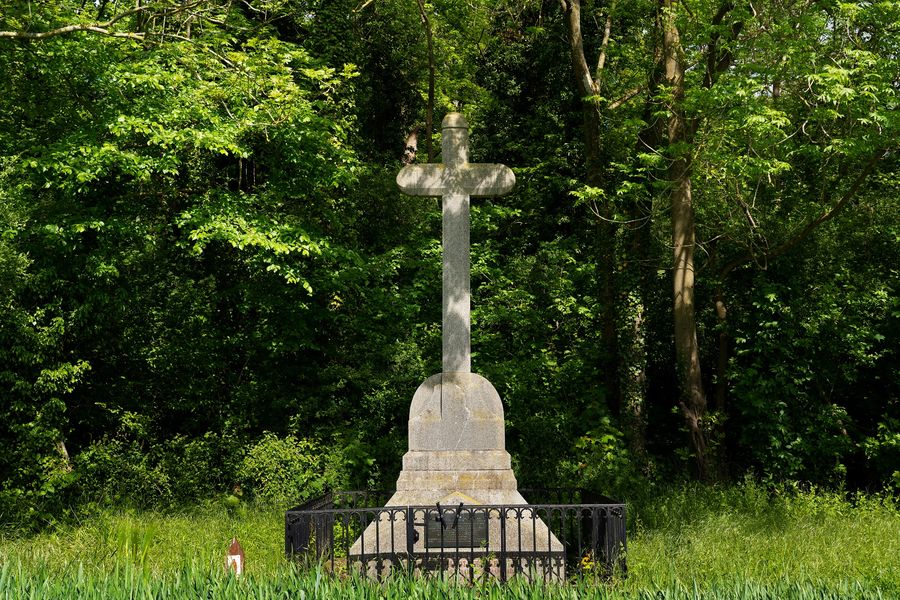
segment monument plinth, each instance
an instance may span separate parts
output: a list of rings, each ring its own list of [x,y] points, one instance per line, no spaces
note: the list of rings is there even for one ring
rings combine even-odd
[[[409,425],[409,449],[403,459],[403,468],[397,482],[396,492],[387,505],[432,505],[439,501],[446,506],[452,493],[460,493],[469,498],[468,504],[525,504],[524,500],[517,490],[517,483],[511,467],[510,455],[505,450],[504,415],[499,395],[487,379],[473,373],[441,373],[429,377],[416,391],[410,408]]]
[[[503,408],[497,391],[487,379],[471,372],[470,319],[469,196],[496,196],[512,191],[516,177],[507,166],[496,164],[473,164],[468,162],[468,124],[460,113],[449,113],[442,122],[442,164],[412,165],[402,168],[396,181],[403,193],[422,196],[442,196],[443,295],[442,308],[442,373],[433,375],[420,385],[413,397],[409,415],[409,444],[394,494],[386,506],[423,506],[463,504],[468,505],[526,505],[526,501],[517,490],[517,484],[505,446],[505,429]],[[403,522],[389,523],[376,521],[370,524],[350,550],[351,555],[372,554],[380,546],[406,547],[406,528]],[[530,526],[528,539],[522,540],[513,527],[506,529],[506,546],[524,553],[540,549],[560,552],[564,549],[545,524],[525,511]],[[479,550],[489,552],[498,549],[501,535],[498,520],[492,517],[486,525],[488,544]],[[425,539],[416,539],[413,546],[415,552],[424,550]],[[390,534],[378,536],[376,530]]]

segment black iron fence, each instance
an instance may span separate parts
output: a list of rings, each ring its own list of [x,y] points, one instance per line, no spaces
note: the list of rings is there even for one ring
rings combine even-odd
[[[567,504],[416,506],[365,507],[372,500],[385,500],[391,494],[375,492],[335,492],[299,506],[286,512],[285,535],[286,554],[293,559],[320,564],[337,573],[363,573],[380,579],[397,572],[417,575],[436,574],[474,582],[490,578],[505,581],[514,576],[555,581],[579,577],[605,578],[626,573],[625,504],[612,502]]]

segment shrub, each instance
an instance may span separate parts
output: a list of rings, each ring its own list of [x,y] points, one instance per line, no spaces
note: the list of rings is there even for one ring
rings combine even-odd
[[[105,438],[94,443],[78,454],[75,463],[80,485],[84,500],[97,502],[103,505],[130,504],[145,507],[169,503],[173,499],[169,476],[159,463],[153,459],[153,455],[143,449],[141,444],[135,440],[119,438]]]
[[[75,460],[75,469],[83,501],[109,505],[123,504],[150,508],[209,499],[217,493],[224,491],[234,482],[237,458],[237,442],[227,436],[211,432],[195,438],[177,435],[168,439],[160,439],[153,435],[149,417],[125,411],[120,416],[120,423],[116,432],[93,443],[78,454]]]
[[[208,431],[201,437],[192,438],[181,435],[176,436],[157,446],[162,468],[167,474],[171,484],[173,498],[179,502],[188,502],[208,499],[221,492],[228,490],[235,483],[235,475],[240,459],[238,448],[238,441],[226,435]]]
[[[292,435],[279,437],[273,433],[266,433],[256,444],[249,449],[238,469],[238,476],[244,489],[258,499],[274,503],[286,503],[299,502],[323,492],[327,484],[326,467],[328,462],[326,454],[319,442],[305,438],[299,438]]]

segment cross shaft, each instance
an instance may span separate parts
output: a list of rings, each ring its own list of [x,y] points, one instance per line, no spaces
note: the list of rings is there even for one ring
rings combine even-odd
[[[421,196],[442,196],[442,245],[443,249],[442,306],[442,372],[471,372],[470,262],[470,196],[496,196],[509,192],[515,184],[515,176],[509,167],[498,164],[472,164],[468,162],[468,124],[460,113],[449,113],[442,122],[442,148],[443,164],[410,165],[403,168],[397,176],[398,187],[406,194]]]

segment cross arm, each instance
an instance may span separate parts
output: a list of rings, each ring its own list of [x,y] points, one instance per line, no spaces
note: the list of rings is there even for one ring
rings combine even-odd
[[[403,193],[418,196],[443,196],[445,186],[444,177],[444,166],[440,164],[420,164],[404,166],[399,172],[396,178],[396,182]]]
[[[478,163],[464,165],[454,169],[447,169],[441,164],[408,165],[399,171],[396,180],[398,185],[405,194],[420,196],[440,196],[456,188],[462,193],[478,197],[503,195],[512,190],[515,184],[515,176],[512,170],[501,164]]]
[[[460,169],[462,182],[466,193],[476,197],[497,196],[505,194],[512,190],[516,180],[513,171],[509,168],[501,164],[478,163],[474,164],[467,164],[464,168]]]

